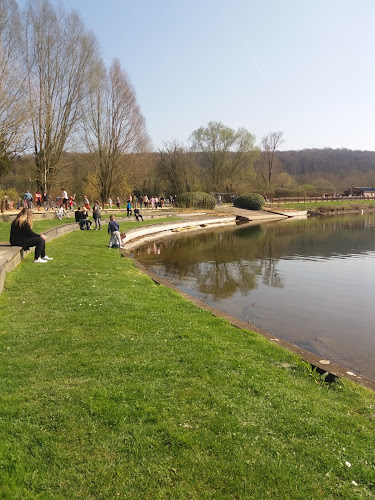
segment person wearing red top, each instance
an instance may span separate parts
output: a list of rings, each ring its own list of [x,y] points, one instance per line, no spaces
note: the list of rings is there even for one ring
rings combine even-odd
[[[42,197],[40,191],[36,191],[35,196],[36,205],[38,208],[38,212],[39,210],[40,212],[41,208],[42,203],[41,205]]]

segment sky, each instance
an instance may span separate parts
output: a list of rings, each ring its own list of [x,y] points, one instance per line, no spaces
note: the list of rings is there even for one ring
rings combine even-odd
[[[281,150],[330,147],[375,151],[375,0],[81,0],[51,0],[69,10],[77,10],[87,28],[93,31],[99,42],[104,63],[109,67],[114,58],[118,58],[133,85],[155,150],[162,147],[164,142],[176,140],[188,146],[191,133],[211,121],[219,121],[234,129],[244,127],[256,136],[257,144],[269,132],[282,131],[284,139]]]

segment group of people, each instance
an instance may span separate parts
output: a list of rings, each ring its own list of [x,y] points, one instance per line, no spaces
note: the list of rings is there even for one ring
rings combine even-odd
[[[93,228],[91,228],[92,222],[89,217],[88,209],[86,205],[82,207],[82,210],[79,206],[75,212],[75,220],[79,225],[81,230],[85,229],[89,230]],[[93,207],[93,218],[95,222],[95,230],[101,230],[101,208],[100,204],[98,200],[96,200]]]
[[[44,234],[38,234],[33,231],[32,205],[33,195],[27,190],[24,196],[24,206],[14,220],[11,226],[10,239],[11,246],[20,246],[25,250],[35,246],[34,262],[39,263],[45,263],[53,259],[46,255],[45,245],[46,237]],[[148,208],[149,204],[153,208],[164,207],[164,198],[152,197],[150,200],[146,195],[139,197],[129,195],[127,202],[127,215],[130,216],[133,212],[137,221],[144,219],[140,212],[140,208]],[[92,222],[89,218],[89,214],[90,204],[88,198],[84,195],[84,207],[77,207],[75,214],[75,219],[81,230],[91,230]],[[114,215],[111,215],[108,225],[108,232],[110,236],[109,248],[122,246],[121,237],[118,223]],[[64,215],[68,216],[66,211],[73,208],[75,196],[69,198],[65,189],[62,189],[59,208],[56,211],[56,216],[61,219]],[[101,217],[101,205],[97,199],[94,203],[92,216],[95,223],[95,230],[102,230]],[[39,210],[43,203],[48,203],[48,196],[45,190],[42,195],[38,190],[35,194],[35,201]],[[116,204],[120,209],[120,200],[118,196]],[[110,198],[109,203],[110,208],[112,208],[112,201]]]
[[[162,208],[165,206],[165,199],[163,195],[157,196],[153,196],[150,198],[146,195],[142,195],[138,197],[135,195],[133,196],[129,194],[126,200],[128,215],[130,214],[130,210],[138,208],[142,209],[143,208],[147,209],[149,208],[153,209]],[[174,206],[174,201],[175,201],[173,196],[169,196],[167,200],[169,201],[170,206]],[[121,207],[121,201],[119,197],[116,198],[116,205],[119,210]],[[113,205],[113,201],[110,197],[108,200],[109,209],[112,209]]]
[[[119,227],[119,223],[115,220],[115,216],[111,214],[108,226],[108,232],[110,235],[109,248],[115,247],[120,248],[122,247],[120,232]],[[75,219],[79,224],[81,230],[91,230],[92,221],[89,219],[89,215],[86,207],[81,208],[79,206],[75,214]],[[101,230],[101,207],[98,201],[96,199],[93,209],[93,218],[95,222],[95,230]]]
[[[75,203],[75,195],[68,196],[67,192],[63,187],[61,190],[61,196],[56,197],[56,201],[52,200],[45,189],[42,194],[38,189],[35,193],[34,197],[28,189],[23,196],[23,200],[19,199],[17,206],[19,208],[23,207],[26,208],[33,208],[34,204],[39,212],[43,206],[46,211],[50,208],[54,208],[58,209],[62,208],[66,211],[69,210],[73,210]]]
[[[46,256],[46,235],[33,232],[32,208],[23,207],[14,220],[11,225],[10,238],[10,244],[13,246],[19,246],[28,251],[31,247],[35,247],[34,260],[35,263],[46,263],[54,258]],[[115,247],[120,248],[122,245],[119,225],[112,214],[108,226],[108,232],[110,235],[109,248]],[[81,210],[79,206],[75,213],[75,217],[80,226],[80,229],[91,229],[91,222],[88,218],[88,214],[85,206]],[[94,206],[93,215],[97,229],[101,230],[101,208],[97,200]]]

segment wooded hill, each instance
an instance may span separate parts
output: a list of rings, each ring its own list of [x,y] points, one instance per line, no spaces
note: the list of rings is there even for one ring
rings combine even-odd
[[[278,151],[277,156],[284,171],[295,178],[299,184],[309,183],[316,184],[318,179],[323,180],[327,180],[328,184],[332,184],[341,189],[352,185],[373,187],[375,182],[375,151],[364,151],[344,149],[334,149],[326,148],[324,149],[307,149],[296,151]]]

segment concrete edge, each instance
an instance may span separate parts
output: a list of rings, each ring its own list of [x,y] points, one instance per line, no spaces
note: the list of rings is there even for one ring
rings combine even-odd
[[[242,224],[251,225],[264,224],[274,222],[281,219],[279,217],[254,220],[240,221],[236,220],[236,216],[230,215],[225,216],[219,216],[199,218],[198,220],[184,220],[180,222],[165,222],[160,224],[156,224],[152,226],[143,226],[139,228],[135,228],[122,233],[122,237],[127,237],[123,243],[123,247],[126,251],[130,251],[142,244],[162,238],[172,236],[177,234],[181,234],[186,231],[194,232],[226,226]]]

